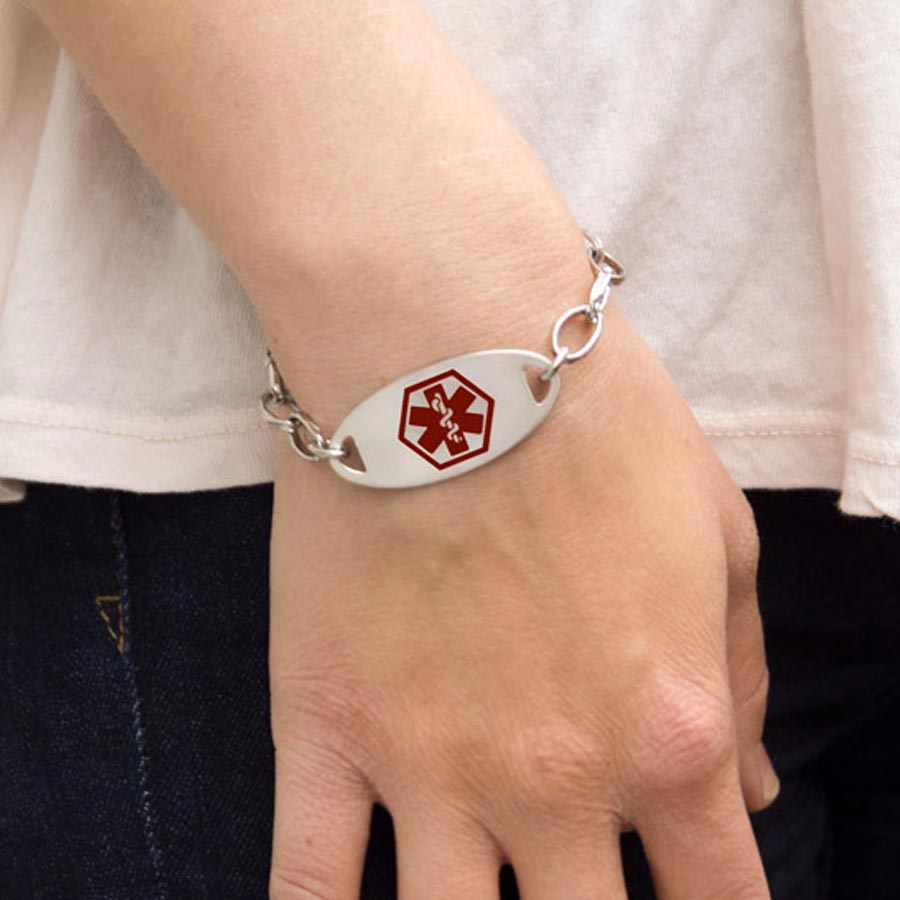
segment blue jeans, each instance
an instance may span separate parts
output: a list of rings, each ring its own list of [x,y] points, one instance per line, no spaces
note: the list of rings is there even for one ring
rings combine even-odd
[[[259,900],[266,897],[273,800],[273,767],[267,674],[268,546],[272,498],[271,485],[184,494],[155,495],[32,484],[24,502],[0,506],[0,900]],[[843,517],[834,509],[834,494],[824,491],[748,491],[761,535],[760,596],[772,681],[765,737],[783,788],[774,806],[752,817],[775,900],[886,900],[900,896],[900,528],[896,523]],[[362,896],[367,900],[395,897],[394,845],[389,813],[375,806]],[[622,844],[630,898],[652,898],[653,893],[638,837],[625,835]],[[513,874],[501,871],[502,900],[517,897]]]

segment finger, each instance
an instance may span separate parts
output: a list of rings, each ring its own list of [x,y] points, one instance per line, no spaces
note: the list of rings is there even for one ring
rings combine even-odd
[[[756,582],[758,558],[758,541],[751,511],[748,504],[732,517],[725,527],[728,561],[728,586],[729,594],[726,623],[729,681],[732,694],[741,782],[745,802],[749,810],[756,811],[767,806],[777,797],[779,782],[762,741],[769,682],[765,653],[763,628],[758,606]]]
[[[658,900],[766,900],[769,894],[758,850],[740,788],[736,767],[726,767],[707,783],[675,796],[661,797],[657,809],[644,816],[637,816],[636,823],[651,869]]]
[[[327,897],[331,900],[359,900],[364,859],[368,840],[373,798],[370,785],[354,766],[330,751],[300,743],[287,743],[276,751],[275,807],[272,864],[270,880],[270,900],[310,900]]]
[[[738,602],[730,605],[727,622],[729,657],[729,679],[732,692],[741,785],[746,806],[751,811],[758,811],[770,805],[778,795],[780,784],[762,740],[769,682],[768,670],[762,646],[762,625],[754,604]]]
[[[541,830],[527,832],[527,836],[512,847],[510,857],[523,900],[557,900],[564,897],[568,900],[626,900],[627,896],[624,880],[620,848],[620,825],[610,817],[598,828],[591,827],[589,836],[585,829],[571,829],[555,828],[551,834]]]
[[[399,811],[394,817],[397,853],[398,900],[499,900],[499,872],[502,861],[499,849],[487,831],[475,822],[443,822],[433,814],[405,815]]]

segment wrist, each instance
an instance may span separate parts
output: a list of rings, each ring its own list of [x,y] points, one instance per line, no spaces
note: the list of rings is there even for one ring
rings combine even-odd
[[[561,227],[546,227],[546,217],[523,215],[522,210],[507,219],[476,219],[467,230],[454,218],[453,229],[441,222],[426,236],[421,230],[410,247],[359,261],[348,251],[346,271],[320,276],[314,300],[305,303],[301,315],[287,305],[269,303],[276,312],[264,323],[272,350],[285,381],[300,405],[309,409],[324,427],[336,425],[353,406],[385,383],[440,359],[490,348],[520,348],[548,354],[550,329],[560,311],[585,302],[593,279],[579,227],[567,214]],[[572,341],[583,342],[578,322],[570,326]]]
[[[334,471],[347,480],[370,487],[403,488],[443,480],[477,468],[512,449],[540,425],[554,407],[561,385],[559,369],[586,356],[601,336],[612,285],[624,279],[624,270],[594,235],[584,231],[587,265],[592,277],[587,296],[558,315],[550,332],[552,351],[549,357],[524,347],[491,345],[474,351],[451,353],[380,385],[352,409],[335,430],[323,431],[320,421],[298,405],[292,390],[285,382],[273,357],[269,357],[269,389],[262,398],[264,418],[273,426],[286,433],[298,454],[309,461],[329,460]],[[578,323],[590,332],[583,339],[571,340],[571,325]]]

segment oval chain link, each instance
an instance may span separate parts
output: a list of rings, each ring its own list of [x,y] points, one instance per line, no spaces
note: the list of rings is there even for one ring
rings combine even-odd
[[[595,277],[586,303],[566,309],[556,320],[551,331],[552,361],[538,377],[543,381],[549,381],[562,366],[580,360],[590,352],[599,340],[603,330],[603,317],[612,286],[625,280],[625,268],[605,250],[599,238],[582,228],[590,265]],[[264,421],[289,435],[292,448],[304,459],[315,462],[325,459],[344,458],[350,455],[350,450],[332,443],[312,417],[298,406],[282,378],[271,352],[267,348],[266,355],[268,388],[259,401]],[[581,314],[593,328],[589,336],[581,346],[574,350],[560,342],[562,329],[568,322]],[[279,414],[279,408],[285,409],[287,414]]]
[[[625,268],[611,255],[606,252],[599,238],[582,228],[582,234],[586,242],[589,261],[595,276],[589,292],[588,301],[584,304],[570,308],[558,317],[551,331],[551,342],[553,358],[549,366],[538,376],[540,380],[547,381],[555,375],[563,365],[575,362],[587,355],[597,343],[603,331],[603,316],[610,294],[611,286],[625,280]],[[575,350],[561,343],[561,332],[566,323],[581,314],[593,327],[591,333],[581,347]]]

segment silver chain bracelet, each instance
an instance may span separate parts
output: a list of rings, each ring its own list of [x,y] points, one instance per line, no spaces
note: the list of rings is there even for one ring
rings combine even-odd
[[[567,309],[557,319],[551,330],[552,359],[528,350],[508,349],[484,350],[442,360],[408,374],[375,392],[352,410],[330,438],[297,403],[282,378],[271,352],[267,350],[268,387],[260,401],[264,421],[287,434],[296,453],[307,461],[329,460],[332,468],[346,480],[373,487],[411,487],[450,478],[487,463],[519,443],[545,419],[560,392],[559,369],[587,356],[602,335],[603,318],[611,287],[624,281],[625,271],[597,237],[582,229],[589,262],[594,276],[587,302]],[[582,315],[593,329],[584,344],[575,350],[561,343],[562,330],[569,321]],[[527,376],[530,370],[545,387],[540,396]]]

